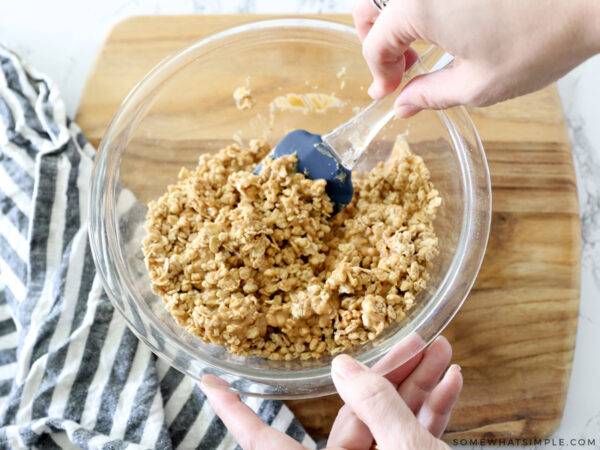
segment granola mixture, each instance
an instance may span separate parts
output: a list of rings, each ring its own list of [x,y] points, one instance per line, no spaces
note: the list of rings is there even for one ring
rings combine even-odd
[[[250,90],[249,86],[241,86],[236,88],[233,94],[234,99],[238,110],[249,110],[255,105],[255,101]]]
[[[168,187],[168,192],[149,205],[143,248],[154,292],[162,297],[178,324],[207,342],[224,346],[232,353],[248,356],[255,355],[277,360],[317,358],[326,353],[333,354],[373,339],[387,326],[402,319],[415,302],[415,296],[425,287],[433,259],[438,253],[438,241],[431,223],[441,199],[429,180],[429,173],[421,158],[411,154],[403,141],[398,141],[389,161],[361,176],[353,174],[355,194],[352,204],[330,220],[332,205],[326,193],[324,180],[311,180],[294,171],[296,155],[268,160],[259,176],[251,171],[271,150],[264,142],[254,141],[247,150],[232,145],[215,154],[202,154],[194,171],[181,169],[178,183]]]

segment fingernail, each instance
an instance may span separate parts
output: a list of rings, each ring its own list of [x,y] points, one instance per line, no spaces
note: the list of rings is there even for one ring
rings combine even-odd
[[[333,360],[332,365],[332,370],[338,377],[343,378],[347,378],[356,374],[363,371],[368,370],[368,367],[356,360],[347,355],[343,354],[338,356]]]
[[[449,368],[448,371],[454,370],[460,372],[462,371],[462,369],[460,365],[456,364],[452,364]]]
[[[395,107],[395,113],[397,117],[402,118],[408,118],[413,116],[419,112],[420,110],[419,108],[413,105],[404,104],[400,104]]]
[[[216,388],[214,389],[223,388],[229,388],[231,385],[224,380],[216,376],[212,375],[204,375],[201,380],[201,381],[198,385],[204,393],[206,388],[211,389]]]

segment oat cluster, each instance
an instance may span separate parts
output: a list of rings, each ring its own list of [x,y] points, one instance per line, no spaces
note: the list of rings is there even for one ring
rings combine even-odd
[[[236,88],[233,94],[234,99],[238,110],[249,110],[255,105],[255,101],[248,86],[243,86]]]
[[[415,302],[415,296],[425,287],[432,261],[438,252],[438,241],[431,223],[441,199],[429,180],[429,173],[421,158],[411,154],[406,146],[397,144],[389,161],[361,176],[353,174],[355,194],[352,204],[333,218],[329,217],[333,207],[326,193],[324,180],[311,180],[295,171],[296,155],[267,160],[259,176],[251,172],[270,150],[264,142],[254,141],[247,150],[232,145],[214,154],[203,154],[193,172],[181,168],[178,183],[168,187],[167,193],[149,204],[143,248],[154,292],[162,297],[177,323],[206,342],[224,346],[232,353],[248,356],[255,355],[277,360],[317,358],[326,353],[333,354],[373,339],[387,326],[402,319]]]

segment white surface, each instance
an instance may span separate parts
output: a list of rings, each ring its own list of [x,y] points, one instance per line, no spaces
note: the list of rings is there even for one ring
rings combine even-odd
[[[19,53],[34,67],[50,75],[60,87],[70,115],[74,116],[85,80],[99,47],[110,27],[120,19],[130,15],[143,14],[234,13],[241,12],[272,13],[350,12],[352,0],[205,0],[129,0],[114,0],[90,1],[64,0],[44,1],[22,0],[18,1],[0,0],[0,40]],[[563,421],[552,442],[534,448],[600,448],[600,361],[598,347],[600,340],[600,76],[600,56],[596,56],[558,82],[568,120],[575,157],[582,219],[583,241],[582,288],[580,316],[574,365]],[[597,440],[594,446],[571,445],[570,440],[580,438]]]

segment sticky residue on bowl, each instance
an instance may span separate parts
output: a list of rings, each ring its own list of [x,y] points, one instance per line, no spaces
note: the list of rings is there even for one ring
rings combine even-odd
[[[255,101],[252,95],[250,88],[250,77],[247,77],[245,86],[241,86],[235,89],[233,93],[233,97],[235,101],[238,110],[249,110],[255,105]]]
[[[275,97],[270,104],[271,110],[276,109],[282,111],[301,111],[305,113],[312,112],[323,113],[330,108],[342,108],[345,104],[343,101],[332,94],[318,93],[307,93],[303,94],[291,93]]]

